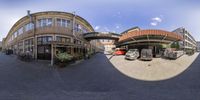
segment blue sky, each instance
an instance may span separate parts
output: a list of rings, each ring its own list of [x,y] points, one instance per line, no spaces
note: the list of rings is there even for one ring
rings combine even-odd
[[[96,31],[106,31],[115,32],[119,33],[134,26],[138,26],[143,29],[163,29],[168,31],[172,31],[179,27],[185,27],[193,35],[196,40],[200,41],[200,0],[0,0],[0,10],[1,14],[0,19],[0,42],[4,36],[5,37],[12,26],[15,22],[27,14],[26,10],[31,10],[32,13],[36,12],[47,11],[60,11],[71,12],[75,11],[78,15],[84,18],[93,26]]]

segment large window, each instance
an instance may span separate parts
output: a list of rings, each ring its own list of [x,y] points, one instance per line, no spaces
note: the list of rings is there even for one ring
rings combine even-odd
[[[83,33],[87,33],[89,31],[87,29],[83,27],[82,29]]]
[[[28,31],[33,29],[34,28],[34,24],[33,23],[29,23],[25,25],[25,31]]]
[[[75,31],[77,32],[81,32],[82,30],[82,26],[78,24],[75,24]]]
[[[52,18],[46,18],[42,19],[39,19],[38,22],[38,27],[43,27],[52,26],[53,23]]]
[[[37,40],[38,45],[49,44],[50,44],[50,43],[52,40],[52,36],[44,36],[42,37],[38,37]]]
[[[76,32],[78,32],[87,33],[88,31],[85,27],[81,25],[76,23],[74,27]]]
[[[23,27],[20,28],[15,32],[12,34],[11,39],[12,40],[13,40],[19,35],[23,33]]]
[[[57,22],[57,26],[64,27],[68,27],[70,24],[70,20],[63,19],[59,19],[58,17]]]
[[[23,32],[23,27],[21,27],[18,31],[18,35],[22,34]]]
[[[24,43],[24,48],[25,52],[31,52],[32,54],[33,50],[33,38],[31,39],[25,40]]]
[[[13,33],[13,37],[16,38],[18,36],[18,32],[17,31]]]
[[[18,45],[19,53],[22,53],[23,51],[23,41],[19,42]]]

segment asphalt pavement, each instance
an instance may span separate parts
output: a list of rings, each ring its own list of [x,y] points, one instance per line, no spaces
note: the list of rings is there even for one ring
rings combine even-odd
[[[48,63],[38,62],[35,61],[30,63],[26,62],[19,61],[14,55],[5,55],[0,52],[0,99],[3,100],[200,100],[200,54],[190,67],[181,74],[173,78],[167,80],[150,82],[151,81],[143,81],[131,78],[121,73],[110,63],[108,58],[103,54],[98,54],[94,55],[91,59],[86,60],[79,63],[68,66],[64,68],[56,68],[48,65]]]

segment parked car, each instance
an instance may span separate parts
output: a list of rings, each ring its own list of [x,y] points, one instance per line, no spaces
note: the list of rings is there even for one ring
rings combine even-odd
[[[127,53],[125,55],[125,59],[130,60],[134,60],[138,58],[139,57],[139,53],[138,49],[129,49]]]
[[[168,58],[169,59],[176,59],[182,56],[183,54],[184,56],[184,51],[180,50],[178,51],[174,51],[169,48],[167,49],[166,49],[164,53],[164,57]]]
[[[186,50],[186,54],[188,55],[192,55],[196,52],[193,50]]]
[[[141,51],[141,55],[140,59],[143,60],[150,60],[148,61],[152,60],[153,56],[152,51],[152,49],[142,49]]]
[[[126,51],[125,49],[121,48],[116,48],[114,54],[115,55],[125,55]]]

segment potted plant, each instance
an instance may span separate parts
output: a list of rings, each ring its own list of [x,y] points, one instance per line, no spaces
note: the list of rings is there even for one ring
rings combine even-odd
[[[59,60],[59,64],[58,62],[59,67],[64,67],[68,64],[73,60],[73,56],[67,53],[60,53],[57,55],[57,59]]]

